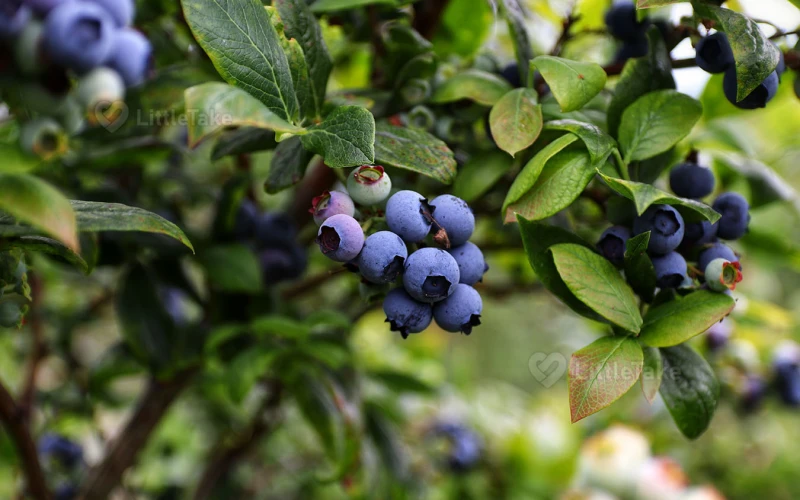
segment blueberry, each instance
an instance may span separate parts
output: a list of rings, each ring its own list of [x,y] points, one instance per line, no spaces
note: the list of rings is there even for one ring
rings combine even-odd
[[[73,467],[82,461],[83,455],[83,450],[81,446],[74,442],[58,434],[46,434],[39,439],[38,444],[38,450],[40,455],[51,458],[58,461],[66,467]]]
[[[395,288],[388,293],[385,298],[383,304],[383,309],[386,316],[386,322],[390,322],[390,330],[400,332],[403,338],[407,338],[409,334],[422,332],[429,326],[432,320],[433,316],[432,308],[430,304],[421,302],[415,300],[402,288]]]
[[[153,61],[153,49],[149,40],[139,32],[133,29],[127,28],[116,32],[113,39],[113,44],[107,64],[121,76],[127,87],[134,87],[144,82],[152,71]]]
[[[134,12],[134,0],[87,0],[100,6],[107,11],[119,27],[129,26],[133,22]]]
[[[792,407],[796,407],[800,406],[800,348],[793,342],[788,342],[780,345],[776,350],[774,354],[772,367],[774,372],[774,379],[776,388],[780,398],[784,404]]]
[[[681,244],[686,246],[695,245],[702,245],[710,243],[713,241],[717,234],[718,224],[711,224],[709,221],[705,220],[704,221],[686,224],[684,238]]]
[[[760,408],[767,392],[767,386],[762,378],[757,375],[750,374],[745,379],[740,392],[740,407],[746,412],[754,412]]]
[[[335,261],[340,262],[347,262],[352,260],[357,257],[363,247],[365,238],[361,226],[354,218],[344,214],[338,214],[330,217],[323,222],[319,230],[316,240],[323,254]]]
[[[295,243],[297,235],[297,230],[293,222],[287,214],[280,212],[269,212],[258,217],[255,223],[255,234],[256,246],[259,248],[287,248]]]
[[[400,237],[390,231],[379,231],[366,238],[363,248],[358,258],[358,266],[362,276],[367,280],[373,283],[391,283],[402,273],[408,253],[406,245]]]
[[[674,167],[669,173],[670,187],[673,192],[680,197],[696,199],[705,197],[712,193],[714,189],[715,181],[714,175],[711,169],[701,166],[693,162],[685,162]]]
[[[462,284],[458,284],[452,294],[444,300],[434,305],[434,318],[437,324],[443,329],[450,332],[461,332],[469,335],[472,331],[472,327],[480,325],[480,318],[482,310],[482,301],[479,293],[475,289],[468,285]]]
[[[120,75],[113,70],[105,67],[100,67],[92,70],[85,75],[79,80],[76,95],[78,101],[88,115],[91,121],[96,122],[100,113],[106,110],[115,103],[124,100],[125,94],[125,84]]]
[[[626,1],[622,1],[614,4],[606,13],[605,22],[609,33],[616,38],[623,40],[630,40],[635,39],[640,36],[644,32],[645,24],[638,22],[636,8],[633,2]]]
[[[458,265],[460,277],[460,283],[468,285],[473,285],[481,280],[488,268],[483,255],[478,246],[470,242],[464,244],[447,250],[453,257]]]
[[[726,97],[730,103],[741,109],[751,109],[764,108],[769,101],[774,97],[777,91],[779,83],[778,73],[774,71],[768,75],[765,80],[741,101],[737,102],[737,84],[735,67],[731,66],[725,73],[723,81],[723,90]]]
[[[715,243],[710,246],[699,254],[698,263],[698,268],[703,271],[713,259],[721,258],[731,262],[738,262],[739,259],[731,248],[722,243]]]
[[[516,88],[523,87],[520,73],[518,63],[514,62],[509,64],[502,69],[499,75],[506,80],[512,87]]]
[[[614,61],[617,63],[623,63],[629,59],[643,57],[648,54],[649,46],[647,37],[643,34],[633,39],[624,41],[616,53]]]
[[[612,226],[603,232],[597,244],[597,247],[603,256],[617,266],[622,266],[624,262],[624,257],[627,241],[631,238],[631,233],[628,228],[621,226]]]
[[[729,240],[735,240],[740,238],[746,234],[750,219],[748,202],[742,195],[732,192],[721,194],[714,202],[712,208],[722,215],[718,223],[717,236],[722,239]]]
[[[45,17],[53,9],[69,0],[24,0],[24,4],[30,8],[34,12],[41,17]]]
[[[673,251],[665,255],[652,257],[652,262],[655,270],[657,282],[657,286],[661,288],[677,288],[687,279],[687,264],[684,258],[678,253]]]
[[[27,5],[23,5],[20,0],[4,0],[0,5],[0,39],[10,39],[17,36],[21,32],[32,17],[31,9]]]
[[[432,303],[443,300],[454,293],[459,282],[460,276],[458,265],[454,258],[444,250],[429,247],[420,249],[410,255],[406,261],[403,279],[405,290],[415,299],[422,302]]]
[[[248,199],[244,199],[238,208],[235,215],[233,229],[233,234],[236,239],[241,241],[250,239],[256,234],[256,225],[259,215],[258,207]]]
[[[23,124],[20,131],[20,144],[23,150],[29,153],[37,156],[45,160],[51,159],[67,151],[67,137],[61,125],[51,118],[37,118]]]
[[[79,492],[78,488],[75,484],[68,483],[58,485],[54,490],[53,495],[54,500],[74,500],[77,496]]]
[[[684,235],[684,221],[679,212],[669,205],[652,205],[640,216],[634,219],[633,232],[637,235],[649,231],[651,232],[648,248],[650,253],[663,255],[668,253],[679,247]]]
[[[450,246],[460,246],[468,241],[475,229],[475,221],[474,214],[465,201],[452,195],[446,194],[437,197],[430,202],[433,217],[438,226],[446,231]]]
[[[731,262],[723,258],[717,258],[710,261],[704,269],[704,278],[709,288],[714,291],[725,292],[728,290],[734,290],[737,283],[742,281],[741,267],[738,261]]]
[[[722,32],[717,32],[703,38],[697,43],[695,60],[698,67],[709,73],[722,73],[735,64],[733,53],[728,40],[726,34]]]
[[[285,247],[275,247],[262,249],[258,251],[258,259],[261,267],[263,283],[268,286],[274,285],[281,282],[296,279],[304,274],[307,264],[307,254],[305,249],[296,243]]]
[[[460,424],[443,422],[437,424],[433,430],[434,434],[446,437],[450,443],[450,448],[448,453],[447,462],[449,467],[453,472],[462,473],[474,468],[480,460],[481,448],[481,439],[474,431]]]
[[[731,329],[730,320],[724,319],[712,325],[707,331],[705,339],[707,348],[712,352],[717,351],[724,347],[728,342],[731,336]]]
[[[63,3],[54,9],[48,16],[45,23],[44,47],[54,63],[84,73],[100,65],[107,60],[111,52],[113,43],[114,22],[106,11],[97,5],[88,1],[76,0]]]
[[[166,287],[160,290],[159,296],[166,312],[171,318],[176,326],[182,327],[188,323],[189,319],[187,308],[187,303],[189,299],[186,293],[179,288],[173,287]]]
[[[375,205],[385,200],[388,196],[391,190],[392,185],[390,177],[385,172],[383,166],[372,166],[366,165],[357,168],[347,177],[347,190],[354,201],[362,205]]]
[[[412,243],[419,242],[427,236],[432,225],[431,214],[431,208],[423,196],[413,191],[404,190],[396,193],[389,198],[386,207],[386,221],[391,231],[397,234],[407,242]]]
[[[353,217],[355,210],[354,203],[348,194],[338,191],[327,191],[312,200],[312,207],[309,211],[313,216],[314,220],[317,224],[321,224],[328,218],[334,215],[342,214]]]

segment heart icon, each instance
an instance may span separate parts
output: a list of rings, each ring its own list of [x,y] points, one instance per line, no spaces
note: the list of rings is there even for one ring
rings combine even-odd
[[[122,101],[101,101],[96,104],[92,117],[90,115],[90,122],[100,125],[108,131],[112,133],[118,131],[126,121],[129,115],[129,110],[126,104]]]
[[[566,373],[567,367],[567,360],[565,356],[560,353],[552,353],[548,354],[539,352],[533,354],[529,359],[528,366],[530,372],[539,383],[546,388],[550,388],[553,385]]]

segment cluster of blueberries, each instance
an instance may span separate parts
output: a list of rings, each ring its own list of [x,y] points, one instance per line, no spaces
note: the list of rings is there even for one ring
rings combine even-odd
[[[38,439],[37,448],[43,465],[50,479],[56,481],[53,492],[53,500],[72,500],[78,496],[78,488],[74,480],[83,465],[83,450],[80,445],[58,434],[47,434]]]
[[[650,231],[648,250],[655,270],[658,287],[663,289],[691,287],[693,282],[688,273],[687,259],[696,260],[698,275],[704,278],[707,287],[713,291],[726,292],[733,289],[742,278],[738,257],[731,248],[717,240],[737,240],[746,234],[750,220],[749,206],[745,198],[737,193],[729,192],[719,195],[711,207],[722,216],[714,225],[707,221],[687,223],[676,209],[668,205],[652,205],[640,216],[634,218],[631,227],[620,225],[612,226],[603,233],[597,245],[602,254],[618,267],[623,265],[626,244],[630,237]],[[687,160],[670,171],[670,187],[675,194],[681,197],[699,200],[708,196],[714,191],[715,180],[712,170]]]
[[[466,202],[452,195],[442,195],[430,201],[418,193],[408,190],[398,191],[390,197],[391,180],[382,167],[365,165],[357,168],[348,176],[346,190],[325,192],[314,200],[311,212],[320,226],[316,240],[322,253],[333,260],[344,263],[361,274],[365,281],[376,284],[392,284],[402,278],[402,285],[390,291],[384,299],[383,308],[392,331],[399,331],[403,337],[426,330],[433,319],[444,330],[469,334],[480,322],[482,304],[481,295],[471,286],[480,281],[487,268],[483,255],[478,246],[468,241],[475,228],[474,215]],[[388,230],[375,232],[366,237],[359,222],[354,218],[357,203],[363,207],[373,207],[388,198],[384,213]],[[434,243],[446,249],[418,245],[430,235]]]
[[[135,13],[134,0],[3,0],[0,4],[0,52],[14,60],[14,77],[24,79],[19,90],[20,102],[39,115],[24,124],[20,134],[22,147],[30,153],[45,158],[62,153],[66,146],[66,137],[80,132],[86,123],[107,125],[119,117],[120,103],[124,100],[126,89],[140,84],[146,79],[152,68],[152,46],[144,35],[130,27]],[[72,82],[75,78],[78,85],[73,89]]]
[[[637,15],[637,9],[633,2],[624,1],[616,3],[606,12],[605,23],[609,33],[622,43],[616,54],[615,62],[621,63],[631,58],[642,57],[648,53],[648,42],[646,33],[650,24],[648,20],[638,20]]]
[[[742,100],[737,103],[737,82],[734,56],[726,34],[722,32],[716,32],[700,39],[695,48],[696,52],[695,60],[698,66],[705,71],[712,74],[724,73],[723,86],[723,92],[729,102],[742,109],[751,109],[764,108],[777,92],[780,78],[786,69],[783,55],[780,51],[780,60],[775,70],[755,89]]]

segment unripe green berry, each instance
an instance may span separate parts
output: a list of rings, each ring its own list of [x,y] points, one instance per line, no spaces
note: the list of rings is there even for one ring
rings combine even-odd
[[[14,52],[17,66],[23,75],[32,75],[40,72],[43,68],[41,58],[40,44],[42,39],[43,26],[40,22],[32,21],[25,27],[16,41],[14,48]]]
[[[111,106],[118,102],[123,101],[125,96],[125,85],[121,77],[114,71],[108,68],[101,67],[93,70],[79,80],[76,96],[91,122],[98,122],[98,114],[103,112]]]
[[[377,204],[385,200],[390,193],[392,185],[390,178],[385,172],[383,166],[373,166],[365,165],[355,169],[348,177],[347,182],[347,190],[353,200],[357,203],[368,206]]]
[[[27,152],[38,156],[44,160],[49,160],[67,151],[67,137],[61,125],[51,118],[39,118],[28,122],[23,125],[20,132],[20,143],[22,148]]]
[[[75,135],[81,132],[84,128],[86,122],[84,110],[81,105],[74,96],[69,95],[66,102],[58,114],[58,119],[69,136]]]
[[[724,292],[728,290],[734,290],[737,283],[742,280],[741,265],[737,262],[731,262],[723,258],[719,258],[711,261],[706,267],[704,273],[706,282],[711,290],[720,292]]]

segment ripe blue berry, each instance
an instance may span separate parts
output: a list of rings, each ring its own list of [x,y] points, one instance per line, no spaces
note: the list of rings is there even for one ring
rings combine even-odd
[[[766,383],[760,376],[752,374],[748,374],[740,390],[740,405],[743,411],[750,413],[758,410],[761,406],[768,389]]]
[[[439,226],[447,232],[448,239],[451,246],[458,246],[467,242],[474,232],[475,224],[474,214],[465,201],[457,197],[450,195],[441,195],[434,199],[430,202],[433,218]]]
[[[472,331],[472,327],[480,325],[480,317],[482,310],[482,301],[479,293],[473,287],[463,284],[458,284],[452,294],[444,300],[434,305],[434,318],[437,324],[443,329],[450,332],[461,332],[469,335]]]
[[[734,65],[734,56],[728,40],[726,34],[722,32],[717,32],[701,39],[696,46],[696,54],[695,61],[700,68],[709,73],[723,73],[729,68]]]
[[[686,224],[684,238],[682,242],[682,246],[701,245],[711,243],[717,235],[717,224],[711,224],[709,221],[705,220],[700,222]]]
[[[366,238],[363,248],[358,258],[358,268],[364,278],[373,283],[391,283],[403,272],[405,261],[408,256],[408,251],[406,245],[400,237],[390,231],[379,231]]]
[[[375,205],[385,200],[389,195],[392,185],[390,178],[385,172],[383,166],[373,166],[365,165],[355,169],[347,178],[347,190],[354,201],[362,205]]]
[[[316,240],[323,254],[335,261],[340,262],[347,262],[352,260],[357,257],[363,246],[365,238],[361,227],[355,219],[345,214],[339,214],[331,216],[323,222],[318,232],[318,235]]]
[[[238,208],[234,219],[233,230],[234,237],[238,240],[246,240],[252,238],[255,234],[256,228],[256,224],[259,214],[258,208],[252,201],[245,199]]]
[[[738,262],[739,259],[730,247],[722,243],[715,243],[699,254],[698,263],[699,269],[704,270],[712,260],[720,258],[732,262]]]
[[[470,242],[466,243],[457,247],[447,250],[455,259],[459,269],[460,277],[460,283],[468,285],[473,285],[481,280],[488,268],[483,255],[478,246]]]
[[[147,78],[152,69],[153,57],[153,50],[150,41],[143,35],[137,31],[126,27],[116,32],[114,36],[112,49],[107,64],[121,76],[127,87],[134,87],[144,82]]]
[[[450,447],[447,462],[452,471],[458,473],[463,473],[474,467],[480,461],[481,445],[481,439],[474,431],[462,425],[454,423],[439,423],[432,431],[437,435],[443,435],[450,441]]]
[[[656,275],[656,283],[659,288],[678,288],[687,279],[687,264],[684,258],[678,253],[674,251],[662,256],[653,256],[652,261]]]
[[[56,460],[65,466],[70,467],[78,464],[83,459],[83,451],[81,446],[74,442],[58,434],[46,434],[39,439],[37,447],[40,455]]]
[[[10,39],[17,36],[21,32],[32,17],[32,13],[29,6],[21,4],[20,0],[5,0],[0,5],[0,39]]]
[[[54,490],[53,494],[54,500],[74,500],[78,495],[79,491],[77,485],[70,483],[62,483],[57,486]]]
[[[709,328],[706,332],[706,346],[711,351],[717,351],[724,347],[728,342],[731,336],[732,329],[729,320],[725,319],[716,323]]]
[[[640,216],[634,220],[633,231],[636,235],[649,231],[651,232],[648,248],[650,253],[664,255],[676,249],[680,244],[684,235],[684,221],[679,212],[669,205],[652,205]]]
[[[748,202],[742,195],[732,192],[721,194],[714,202],[712,208],[722,215],[717,224],[717,236],[722,239],[729,240],[735,240],[740,238],[746,234],[750,219]]]
[[[769,101],[774,97],[777,91],[779,83],[778,73],[774,71],[768,75],[764,81],[741,101],[736,102],[737,92],[737,84],[735,67],[731,66],[725,73],[723,81],[723,90],[726,97],[730,103],[741,109],[751,109],[764,108]]]
[[[386,207],[386,221],[390,230],[398,235],[407,242],[412,243],[419,242],[427,236],[432,225],[431,214],[431,208],[423,196],[413,191],[404,190],[396,193],[389,198]]]
[[[100,65],[108,59],[113,43],[114,22],[106,11],[101,7],[87,1],[77,0],[63,3],[57,7],[48,15],[45,24],[44,46],[51,59],[57,64],[84,73]]]
[[[793,407],[800,406],[800,348],[793,342],[787,342],[779,346],[776,350],[773,359],[773,368],[775,380],[775,385],[779,395],[784,404]]]
[[[713,172],[708,168],[704,167],[692,162],[687,162],[676,166],[669,173],[670,187],[673,192],[680,197],[697,199],[707,196],[713,192],[714,188],[715,180]]]
[[[262,215],[256,219],[255,226],[255,233],[256,245],[260,248],[286,248],[294,244],[297,236],[297,229],[287,214],[279,212],[270,212]]]
[[[292,280],[302,276],[305,271],[307,264],[307,254],[305,248],[295,243],[284,247],[278,247],[266,248],[258,251],[258,259],[261,267],[263,283],[269,286],[285,281]]]
[[[327,191],[312,200],[312,207],[309,211],[313,216],[314,220],[317,224],[321,224],[328,218],[338,214],[342,214],[353,217],[355,212],[355,206],[348,194],[338,191]]]
[[[736,284],[742,280],[741,265],[737,262],[732,262],[722,258],[716,258],[708,263],[704,270],[704,276],[707,284],[710,289],[715,291],[722,292],[735,289]]]
[[[624,40],[622,44],[619,48],[615,56],[614,63],[623,63],[629,59],[641,57],[647,55],[649,48],[649,44],[646,36],[643,32],[641,35],[629,40]]]
[[[460,272],[456,261],[450,254],[441,249],[428,247],[420,249],[410,255],[406,261],[403,279],[404,286],[409,295],[418,301],[432,303],[443,300],[449,296],[455,291],[460,279]]]
[[[616,38],[623,40],[630,40],[635,39],[643,33],[645,25],[637,20],[636,8],[633,2],[623,1],[615,4],[606,12],[605,21],[607,27],[610,34]]]
[[[402,288],[395,288],[388,293],[385,298],[383,304],[383,309],[386,316],[386,322],[390,322],[390,330],[400,332],[403,338],[407,338],[410,333],[418,333],[426,329],[431,323],[433,316],[432,307],[430,304],[421,302],[415,300]]]
[[[134,0],[87,0],[98,5],[107,11],[119,27],[129,26],[132,23],[134,15]]]
[[[612,226],[603,232],[597,244],[597,247],[603,256],[617,266],[623,265],[627,240],[631,238],[631,233],[628,228],[621,226]]]
[[[515,88],[522,87],[521,75],[519,70],[518,63],[514,62],[507,65],[501,70],[500,75],[503,78]]]

